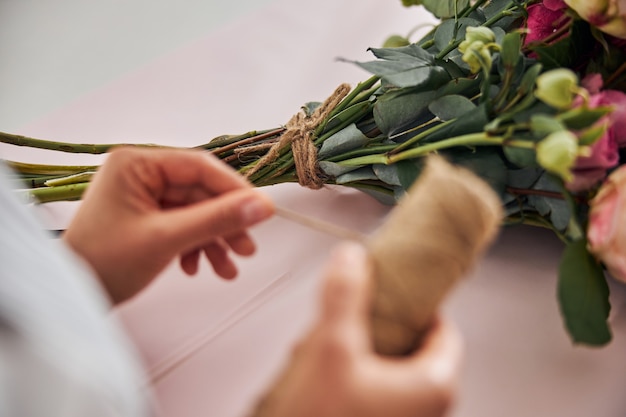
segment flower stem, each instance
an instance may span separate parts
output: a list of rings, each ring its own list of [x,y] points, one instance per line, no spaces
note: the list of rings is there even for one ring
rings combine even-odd
[[[7,133],[5,132],[0,132],[0,142],[18,146],[25,146],[33,148],[52,150],[71,153],[102,154],[107,152],[112,148],[116,146],[159,146],[152,144],[143,144],[139,145],[135,144],[82,144],[45,140]]]
[[[374,164],[380,164],[389,165],[400,161],[424,156],[428,154],[452,147],[465,146],[471,147],[478,146],[508,146],[529,149],[534,149],[535,143],[523,140],[508,140],[504,137],[500,136],[495,137],[489,136],[483,132],[464,135],[424,145],[395,154],[390,153],[370,155],[359,157],[337,162],[341,166],[358,166]]]

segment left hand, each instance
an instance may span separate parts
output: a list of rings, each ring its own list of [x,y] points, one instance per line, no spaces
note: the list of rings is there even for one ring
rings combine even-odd
[[[251,255],[256,249],[246,229],[271,216],[274,209],[270,199],[257,192],[246,180],[224,163],[206,152],[186,150],[162,149],[121,148],[112,152],[90,185],[80,208],[65,234],[65,241],[94,268],[115,304],[131,298],[146,286],[178,255],[184,271],[191,275],[197,271],[200,254],[204,252],[217,274],[225,278],[233,278],[238,272],[229,255],[230,251],[243,256]]]

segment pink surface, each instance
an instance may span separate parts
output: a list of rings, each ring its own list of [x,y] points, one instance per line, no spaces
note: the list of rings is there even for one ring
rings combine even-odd
[[[336,56],[367,60],[366,47],[379,45],[390,33],[405,33],[428,18],[417,11],[379,6],[379,0],[360,0],[358,4],[328,0],[279,0],[260,11],[224,25],[220,29],[88,95],[17,133],[80,142],[150,142],[183,146],[198,144],[220,134],[275,127],[285,122],[306,101],[321,101],[341,82],[357,83],[368,75],[349,64],[334,62]],[[254,258],[240,262],[242,275],[234,282],[218,281],[205,264],[195,279],[186,279],[174,264],[147,292],[118,310],[142,355],[165,415],[181,417],[210,416],[222,417],[241,416],[277,372],[294,342],[314,319],[319,272],[335,240],[277,218],[252,231],[260,249]],[[555,417],[612,417],[626,414],[626,401],[622,394],[626,379],[623,288],[615,286],[613,297],[615,341],[601,351],[572,346],[563,329],[556,302],[556,270],[562,245],[547,232],[528,229],[507,230],[479,268],[448,302],[445,311],[458,322],[467,340],[467,362],[454,417]],[[291,184],[264,189],[278,204],[363,231],[374,230],[388,210],[365,195],[339,188],[310,191]],[[51,227],[63,227],[77,205],[63,202],[39,210]],[[0,146],[0,157],[50,162],[50,153]],[[102,158],[54,154],[54,162],[96,163]]]

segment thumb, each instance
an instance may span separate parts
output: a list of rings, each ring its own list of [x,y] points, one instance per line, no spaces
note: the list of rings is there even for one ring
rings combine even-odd
[[[241,189],[222,194],[218,196],[189,205],[161,212],[159,221],[166,230],[167,238],[182,251],[199,247],[219,237],[235,234],[272,216],[274,212],[274,205],[270,198],[252,189]]]
[[[351,344],[357,341],[361,344],[370,339],[368,327],[369,321],[371,282],[372,269],[366,249],[361,245],[354,243],[345,243],[336,249],[326,270],[322,299],[322,310],[321,325],[334,330],[338,334],[348,338]]]

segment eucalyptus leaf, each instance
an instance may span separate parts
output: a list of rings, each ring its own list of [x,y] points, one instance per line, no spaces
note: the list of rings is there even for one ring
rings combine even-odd
[[[335,182],[340,185],[345,184],[352,182],[367,180],[377,180],[378,178],[371,167],[372,166],[365,166],[338,176],[337,175]]]
[[[527,189],[531,188],[535,184],[539,178],[543,173],[543,169],[535,167],[522,168],[524,169],[508,170],[507,173],[507,185],[514,188]]]
[[[325,159],[357,148],[362,147],[368,143],[371,140],[361,132],[354,123],[353,123],[326,139],[323,143],[318,153],[318,157],[321,159]]]
[[[476,105],[469,99],[460,95],[447,95],[434,100],[428,107],[430,111],[442,121],[446,121],[460,117],[475,109]]]
[[[348,172],[349,172],[357,169],[361,167],[354,167],[350,166],[348,167],[344,166],[340,166],[339,164],[333,162],[327,161],[319,161],[319,166],[325,174],[333,178],[338,177]]]
[[[558,296],[561,312],[568,330],[573,342],[596,346],[606,345],[612,338],[611,330],[607,321],[610,312],[609,289],[601,266],[588,251],[586,240],[579,240],[568,244],[563,254],[559,269]]]
[[[392,195],[388,193],[374,189],[369,188],[359,187],[355,185],[355,187],[364,193],[372,197],[382,204],[385,205],[391,206],[396,204],[398,199],[398,194],[394,188]]]
[[[569,225],[573,213],[569,203],[562,197],[553,197],[536,194],[528,196],[528,203],[536,209],[543,216],[547,216],[556,230],[565,231]],[[546,191],[560,195],[562,194],[561,185],[556,183],[549,174],[544,172],[539,178],[532,189],[539,191]]]
[[[504,145],[503,150],[505,155],[508,160],[517,166],[521,168],[529,167],[533,167],[537,166],[536,157],[536,152],[531,149],[520,148]]]
[[[441,85],[451,79],[447,71],[442,67],[435,65],[434,56],[415,44],[412,44],[404,47],[394,48],[372,48],[370,49],[379,60],[366,62],[355,62],[355,64],[374,74],[378,75],[387,83],[400,88],[418,86],[427,84],[436,86]]]
[[[394,186],[402,186],[399,178],[398,169],[395,164],[390,165],[378,164],[373,164],[372,168],[377,178],[383,182],[389,185]]]
[[[461,41],[465,38],[467,26],[475,27],[480,25],[480,22],[474,19],[468,18],[462,18],[457,20],[452,19],[444,21],[438,25],[434,35],[434,41],[435,45],[440,51],[445,49],[457,41]]]
[[[482,132],[485,125],[490,121],[484,104],[482,104],[464,115],[464,117],[455,120],[445,127],[429,135],[422,143],[429,143],[438,141],[449,138],[467,134]]]
[[[455,16],[459,13],[463,11],[469,4],[469,0],[422,0],[421,2],[425,8],[437,17],[442,19],[451,18]]]
[[[396,131],[412,123],[411,122],[421,118],[424,112],[428,110],[428,105],[436,98],[437,94],[434,90],[422,92],[391,96],[388,98],[383,96],[377,102],[374,107],[373,113],[376,124],[383,133],[389,135],[391,132]]]
[[[488,147],[482,147],[470,152],[463,150],[459,150],[451,149],[441,153],[449,158],[452,163],[462,166],[473,172],[488,183],[500,196],[504,195],[506,187],[507,177],[507,167],[496,148]]]
[[[306,116],[311,116],[316,109],[321,105],[321,102],[307,102],[302,106],[302,110],[303,110]]]
[[[423,159],[417,159],[415,160],[408,160],[400,161],[395,164],[397,166],[398,178],[401,186],[404,190],[408,190],[418,178],[423,169],[424,165]]]

